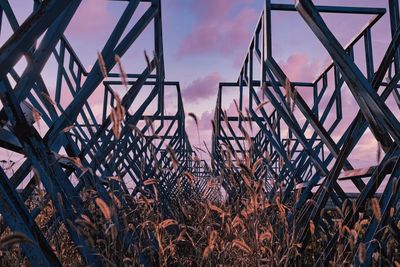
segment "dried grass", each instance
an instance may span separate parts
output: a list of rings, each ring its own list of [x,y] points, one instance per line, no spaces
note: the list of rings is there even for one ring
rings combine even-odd
[[[289,224],[288,215],[293,214],[293,207],[299,198],[299,194],[294,194],[293,199],[283,202],[283,196],[278,193],[276,197],[270,200],[264,192],[264,181],[255,179],[255,173],[264,167],[265,161],[272,161],[269,152],[265,152],[265,157],[254,159],[249,152],[239,156],[232,148],[226,145],[226,178],[229,179],[232,168],[239,168],[242,188],[237,198],[225,203],[204,198],[196,190],[199,179],[195,174],[183,169],[174,151],[169,145],[166,149],[173,168],[166,168],[165,173],[183,170],[177,179],[178,195],[167,204],[172,212],[165,212],[165,199],[161,191],[162,180],[153,177],[144,180],[141,186],[145,188],[149,194],[138,194],[135,198],[130,195],[120,196],[109,188],[108,193],[110,197],[106,202],[95,189],[85,190],[80,194],[85,210],[74,222],[69,222],[77,231],[101,257],[105,266],[142,266],[145,260],[148,266],[310,266],[318,259],[328,243],[328,236],[338,232],[339,236],[330,265],[337,266],[350,264],[355,255],[363,263],[366,259],[366,248],[362,240],[373,217],[380,221],[382,217],[378,199],[371,200],[372,214],[362,214],[352,228],[343,223],[344,216],[354,210],[355,202],[345,201],[342,207],[332,212],[335,224],[328,225],[328,233],[324,233],[317,221],[310,221],[304,225],[306,231],[310,231],[310,240],[304,245],[297,241],[300,232],[294,230],[296,220]],[[56,254],[65,266],[84,266],[83,260],[68,235],[65,225],[59,224],[56,231],[48,238]],[[30,242],[23,236],[5,231],[0,237],[0,265],[8,266],[13,262],[26,267],[26,260],[19,247],[20,242]],[[52,203],[42,204],[44,193],[40,188],[36,200],[30,199],[30,209],[40,206],[42,210],[36,221],[42,230],[49,233],[48,223],[55,213],[55,209]],[[390,254],[374,253],[373,259],[387,264],[398,265],[399,260],[398,244],[389,231],[385,231],[384,235],[389,241],[387,251],[392,250],[396,252]],[[114,135],[119,138],[124,112],[119,96],[114,95],[117,103],[111,115]],[[206,184],[207,190],[219,190],[221,177],[213,177]],[[87,170],[79,158],[63,157],[83,171]],[[246,130],[242,129],[248,145],[252,147],[252,140]],[[108,176],[109,180],[118,183],[123,175]],[[59,194],[57,206],[64,210],[63,199]],[[144,138],[143,133],[135,126],[128,125],[134,129],[139,137]],[[395,221],[395,210],[390,209],[390,215]],[[306,204],[312,206],[316,204],[311,198]],[[274,186],[278,189],[285,186],[276,182]],[[227,114],[223,113],[225,123],[229,124]],[[396,225],[400,230],[400,222],[393,221]],[[189,114],[196,122],[198,118]],[[332,211],[321,210],[321,214]],[[184,188],[191,192],[184,194]],[[205,150],[211,155],[207,145]],[[41,184],[38,177],[37,184]],[[283,157],[280,163],[284,164]]]

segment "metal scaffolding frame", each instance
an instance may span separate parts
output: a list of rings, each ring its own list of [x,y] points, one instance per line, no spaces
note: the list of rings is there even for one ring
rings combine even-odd
[[[364,238],[357,241],[366,243],[368,263],[371,263],[373,253],[377,250],[378,242],[384,245],[387,239],[380,230],[387,226],[394,232],[400,233],[394,222],[399,219],[399,190],[398,181],[400,173],[399,147],[400,124],[393,111],[400,107],[399,80],[399,46],[400,42],[399,7],[397,0],[389,0],[389,11],[392,39],[380,64],[375,67],[374,63],[371,28],[386,14],[386,9],[348,6],[316,6],[309,0],[297,0],[295,5],[272,3],[266,0],[264,9],[259,19],[237,81],[230,83],[220,83],[215,111],[212,152],[214,176],[223,176],[222,184],[229,198],[234,199],[242,193],[245,188],[241,173],[246,162],[256,166],[252,178],[265,181],[265,192],[271,200],[280,195],[285,203],[293,203],[295,192],[300,192],[300,198],[294,204],[294,211],[287,216],[290,223],[294,221],[299,243],[307,243],[311,235],[308,225],[311,221],[315,224],[317,236],[323,233],[328,236],[328,244],[318,260],[317,265],[322,265],[330,259],[338,242],[339,232],[332,221],[333,217],[324,211],[328,200],[345,213],[343,224],[351,229],[358,220],[359,212],[365,210],[368,199],[372,198],[385,179],[387,183],[379,202],[382,216],[381,220],[373,219]],[[272,47],[272,12],[298,12],[332,58],[332,62],[314,82],[291,81],[275,59]],[[321,17],[322,13],[355,14],[372,16],[367,25],[343,48]],[[376,166],[356,170],[348,159],[368,127],[384,152],[384,156]],[[360,110],[354,118],[345,113],[347,107],[342,104],[345,90],[350,91]],[[345,180],[351,182],[360,192],[354,207],[339,182]],[[232,115],[224,109],[223,100],[234,92],[240,96],[235,103],[236,113]],[[363,62],[355,64],[354,56],[356,51],[365,55]],[[390,110],[385,102],[391,94],[397,104]],[[305,90],[312,91],[312,99],[303,98]],[[352,121],[344,127],[341,123],[350,116]],[[342,137],[336,142],[332,136],[334,132]],[[361,264],[355,255],[354,262],[357,266]],[[260,158],[263,164],[255,164]],[[362,66],[367,71],[361,72]],[[368,178],[365,183],[361,178]],[[329,115],[334,119],[328,120]]]
[[[309,0],[297,0],[295,5],[272,3],[268,0],[258,22],[237,81],[230,83],[220,83],[215,111],[212,141],[212,169],[195,154],[185,131],[185,116],[179,83],[165,80],[162,33],[161,0],[127,0],[124,11],[100,53],[103,62],[97,60],[90,71],[86,70],[63,33],[81,4],[81,0],[33,0],[33,12],[20,26],[8,0],[0,0],[0,24],[7,20],[14,33],[0,48],[0,97],[2,105],[0,113],[0,146],[2,151],[12,151],[25,157],[12,173],[0,167],[0,212],[5,225],[0,228],[1,233],[8,227],[25,235],[34,242],[20,245],[32,265],[61,266],[59,260],[49,245],[48,236],[63,223],[86,263],[102,266],[101,260],[85,238],[70,224],[87,212],[79,193],[86,189],[94,189],[107,204],[113,203],[108,192],[113,191],[123,207],[131,205],[125,196],[152,195],[146,186],[146,180],[156,178],[164,214],[170,213],[175,199],[197,195],[210,199],[217,199],[220,193],[209,186],[210,177],[222,177],[222,185],[230,200],[242,195],[245,188],[241,173],[247,162],[258,167],[252,171],[255,180],[265,180],[265,193],[271,200],[280,195],[283,202],[293,204],[294,208],[287,218],[294,225],[299,243],[307,243],[312,235],[308,226],[312,220],[317,235],[325,234],[329,241],[316,264],[320,266],[330,260],[341,234],[334,224],[332,215],[323,211],[329,201],[344,213],[343,225],[352,228],[379,187],[385,187],[379,201],[381,219],[373,218],[365,235],[356,241],[365,243],[367,251],[366,265],[371,263],[373,253],[388,240],[381,230],[385,227],[400,236],[395,221],[399,221],[400,124],[393,110],[400,107],[399,81],[400,77],[400,28],[398,0],[388,0],[391,33],[392,37],[381,62],[374,64],[372,27],[388,12],[385,8],[342,6],[316,6]],[[272,49],[272,29],[271,12],[298,12],[334,61],[312,82],[291,81],[275,59]],[[141,73],[117,73],[115,55],[122,57],[151,24],[153,28],[154,56]],[[343,48],[320,15],[324,13],[353,14],[373,16],[366,26]],[[376,166],[355,170],[349,158],[368,128],[385,153]],[[41,231],[35,221],[43,206],[28,209],[26,202],[42,184],[45,191],[44,200],[53,202],[56,212],[47,225],[48,232]],[[348,115],[343,103],[344,92],[351,92],[360,110],[344,128],[343,124]],[[238,113],[230,114],[222,108],[226,90],[237,90],[239,98],[234,107]],[[111,112],[121,106],[127,111],[119,130],[120,138],[116,137]],[[48,87],[47,77],[42,76],[43,70],[50,61],[57,66],[54,91]],[[166,89],[176,92],[177,107],[172,116],[165,113]],[[100,90],[104,90],[101,101],[102,116],[96,116],[89,98]],[[351,202],[340,181],[350,181],[360,193],[355,202]],[[129,23],[141,4],[145,10],[134,24]],[[128,232],[124,241],[125,246],[134,242],[133,233]],[[355,62],[355,51],[365,54],[362,64]],[[127,87],[121,100],[115,93],[119,87]],[[394,97],[395,107],[387,107],[388,97]],[[44,123],[41,128],[35,121],[39,113]],[[197,180],[180,179],[187,174],[193,174]],[[305,99],[304,90],[312,91],[312,99]],[[340,133],[342,137],[335,141],[332,133]],[[156,103],[156,110],[148,110],[151,103]],[[65,103],[65,94],[71,97],[71,103]],[[360,266],[358,258],[354,254],[354,265]],[[146,95],[136,106],[140,93]],[[20,61],[27,61],[21,71]],[[295,192],[301,193],[295,203]],[[343,243],[345,249],[350,245]]]
[[[199,160],[191,146],[185,130],[185,116],[179,83],[165,81],[164,58],[162,35],[161,0],[127,0],[123,12],[91,70],[87,71],[63,33],[81,4],[81,0],[33,0],[33,12],[20,26],[8,0],[0,1],[0,17],[1,29],[6,19],[14,32],[0,49],[1,80],[0,95],[2,106],[0,113],[1,120],[0,145],[2,150],[21,154],[26,158],[11,175],[0,167],[0,213],[6,226],[12,230],[21,232],[34,242],[20,245],[23,251],[33,266],[61,266],[46,238],[52,234],[43,232],[34,221],[43,208],[38,206],[28,211],[25,201],[31,197],[39,186],[36,177],[40,177],[45,193],[44,199],[53,203],[56,212],[46,228],[55,230],[62,222],[86,263],[101,266],[102,262],[88,242],[69,222],[74,221],[87,212],[79,193],[86,189],[95,189],[100,197],[109,205],[113,202],[108,192],[112,191],[125,208],[131,204],[125,196],[134,197],[139,194],[152,194],[144,182],[148,179],[156,179],[161,201],[167,215],[170,202],[176,197],[189,197],[195,193],[209,198],[216,197],[216,192],[205,187],[211,175],[207,162]],[[141,73],[125,73],[112,71],[116,65],[115,54],[121,58],[150,25],[152,24],[154,48],[154,56]],[[57,71],[54,90],[50,90],[42,73],[43,68],[52,61]],[[165,113],[165,90],[175,91],[177,108],[173,116]],[[112,109],[125,108],[124,119],[120,126],[120,139],[113,130]],[[89,96],[104,89],[103,98],[97,100],[102,106],[102,116],[96,116]],[[45,125],[40,126],[48,131],[42,135],[38,125],[26,113],[26,107],[30,108],[31,116],[40,115]],[[186,172],[191,173],[196,177],[195,185],[186,179],[181,180],[177,189],[177,179]],[[120,100],[114,86],[126,86],[126,91]],[[16,70],[16,64],[25,58],[26,63],[21,74]],[[132,17],[139,12],[139,5],[145,8],[137,21],[131,25]],[[133,233],[127,233],[123,244],[133,242]],[[133,104],[142,93],[146,94],[139,104]],[[155,100],[156,111],[148,108]],[[64,100],[68,94],[72,100],[69,104]],[[175,168],[173,160],[179,161],[179,166]]]

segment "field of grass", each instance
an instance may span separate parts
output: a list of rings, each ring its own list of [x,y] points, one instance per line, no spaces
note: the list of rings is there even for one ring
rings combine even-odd
[[[90,213],[71,223],[78,229],[81,235],[88,237],[90,244],[101,256],[106,266],[138,266],[142,265],[153,266],[311,266],[320,255],[327,242],[326,235],[317,229],[313,222],[309,223],[308,228],[312,235],[311,240],[306,244],[297,243],[297,233],[292,230],[295,222],[289,223],[287,219],[292,210],[291,205],[282,205],[280,196],[276,196],[272,201],[267,200],[262,189],[263,185],[261,181],[253,181],[243,172],[246,188],[245,192],[232,203],[213,203],[193,195],[190,199],[185,198],[170,204],[173,208],[168,217],[163,214],[155,183],[148,184],[149,189],[153,190],[152,198],[141,196],[134,198],[126,196],[125,200],[131,202],[132,210],[124,210],[115,196],[113,205],[109,206],[98,197],[96,191],[87,191],[80,193]],[[342,224],[341,210],[325,212],[334,212],[337,218],[334,228],[340,231],[340,237],[336,246],[335,255],[330,261],[330,266],[342,266],[351,264],[354,254],[363,262],[365,255],[365,246],[356,242],[363,236],[372,216],[379,216],[379,214],[363,214],[353,230]],[[47,222],[54,214],[54,209],[51,203],[46,204],[36,221],[43,231],[53,233],[48,238],[56,254],[65,266],[85,266],[74,245],[68,237],[66,229],[62,224],[58,224],[57,230],[46,229]],[[20,242],[30,242],[20,234],[4,231],[0,243],[0,266],[29,266],[19,247]],[[384,231],[390,240],[386,248],[381,248],[384,253],[374,253],[373,260],[375,266],[400,266],[399,244],[391,237],[392,233],[388,229]],[[34,204],[41,204],[42,192],[37,192],[34,199],[29,199]],[[134,240],[127,247],[124,243],[130,235]],[[119,231],[115,222],[120,223]]]

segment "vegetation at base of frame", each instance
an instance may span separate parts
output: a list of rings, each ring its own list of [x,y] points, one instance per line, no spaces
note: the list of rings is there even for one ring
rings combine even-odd
[[[73,222],[68,222],[89,244],[106,266],[308,266],[313,265],[327,246],[329,237],[338,232],[338,239],[333,246],[334,250],[327,263],[332,266],[351,265],[356,258],[363,264],[367,259],[367,247],[362,241],[372,220],[380,221],[382,217],[377,199],[370,200],[370,207],[358,215],[358,221],[351,228],[344,224],[345,215],[350,212],[354,203],[345,203],[341,209],[326,211],[334,220],[332,224],[324,222],[326,226],[323,230],[320,225],[310,221],[295,232],[296,220],[288,221],[300,194],[295,194],[290,201],[282,203],[283,196],[278,193],[272,201],[266,197],[263,181],[254,179],[255,173],[269,156],[257,160],[252,164],[249,155],[244,154],[241,160],[238,155],[227,157],[225,172],[229,174],[234,167],[240,170],[241,183],[235,184],[244,188],[234,200],[226,201],[216,198],[210,198],[194,190],[185,190],[189,188],[196,189],[198,177],[193,173],[184,172],[177,177],[176,192],[172,200],[168,200],[167,194],[156,178],[147,179],[142,183],[143,190],[133,198],[130,194],[119,196],[109,188],[107,201],[96,190],[87,188],[79,194],[86,210]],[[46,237],[54,252],[64,266],[86,266],[79,250],[69,237],[66,225],[52,220],[56,212],[52,201],[47,201],[45,189],[38,187],[25,203],[30,211],[39,207],[40,212],[35,221]],[[383,240],[387,241],[385,245],[378,244],[379,249],[372,254],[372,266],[400,266],[400,246],[396,240],[396,232],[400,231],[400,223],[395,215],[395,210],[391,209],[389,214],[392,221],[390,227],[379,228]],[[30,266],[19,245],[34,242],[20,233],[13,233],[5,226],[0,216],[0,266]],[[125,115],[125,109],[119,96],[114,93],[116,104],[110,116],[115,137],[119,139]],[[180,169],[180,163],[171,147],[166,147],[171,160],[171,167],[166,172],[175,172]],[[205,189],[220,193],[218,179],[211,179]],[[308,230],[309,240],[303,244],[298,241],[300,233]],[[120,59],[116,57],[123,78],[126,86],[126,76],[120,64]],[[122,181],[119,176],[108,177],[116,183]],[[79,169],[85,169],[81,162],[73,161]],[[105,78],[107,74],[104,64],[100,64]],[[194,113],[190,115],[198,126],[198,121]],[[253,143],[246,133],[249,147]]]
[[[350,265],[356,256],[363,263],[366,259],[366,245],[361,242],[372,219],[380,219],[381,215],[377,208],[377,200],[370,201],[368,211],[360,215],[357,223],[351,229],[342,222],[351,205],[346,205],[341,209],[329,211],[336,221],[324,232],[313,221],[309,222],[310,239],[305,245],[297,242],[298,233],[293,231],[294,225],[287,220],[289,214],[292,210],[292,206],[283,204],[279,195],[272,201],[268,200],[262,190],[263,183],[251,179],[252,166],[247,166],[247,170],[242,172],[244,184],[247,188],[234,202],[212,202],[197,196],[184,197],[178,194],[174,202],[170,204],[171,211],[168,216],[164,215],[162,202],[154,178],[144,183],[152,193],[147,196],[141,195],[134,198],[129,195],[122,197],[129,204],[124,207],[120,200],[109,190],[111,202],[106,204],[95,190],[86,190],[80,194],[88,212],[72,223],[80,234],[89,240],[89,244],[100,256],[106,266],[140,266],[145,261],[152,266],[295,266],[312,265],[320,256],[328,241],[327,234],[339,233],[334,253],[329,263],[333,266]],[[55,211],[51,202],[43,203],[44,192],[39,191],[26,204],[31,208],[41,206],[42,210],[36,218],[37,223],[48,239],[55,253],[65,266],[86,266],[76,248],[70,239],[64,225],[60,224],[54,229],[48,227],[48,223]],[[16,262],[21,266],[29,266],[19,247],[19,242],[32,242],[20,233],[12,233],[6,228],[0,238],[0,266],[11,266]],[[382,228],[383,239],[388,239],[387,244],[371,255],[373,266],[399,266],[400,259],[399,246],[390,228]],[[197,179],[186,174],[179,178],[183,180]],[[395,222],[399,228],[400,222]]]

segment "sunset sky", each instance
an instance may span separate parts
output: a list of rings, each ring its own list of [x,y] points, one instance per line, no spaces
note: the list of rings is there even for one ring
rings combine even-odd
[[[165,56],[166,80],[179,81],[183,92],[185,111],[196,113],[200,121],[200,138],[210,144],[211,122],[219,81],[236,81],[248,46],[264,4],[263,0],[162,0],[164,50]],[[275,58],[291,79],[297,81],[312,81],[330,61],[330,57],[302,19],[296,12],[274,12],[273,17],[273,50]],[[101,50],[114,27],[126,4],[125,1],[84,0],[67,29],[66,35],[87,70],[90,70],[97,57],[97,51]],[[324,19],[340,41],[344,46],[372,17],[356,15],[323,15]],[[128,72],[141,72],[146,65],[142,51],[152,52],[152,32],[150,28],[138,40],[121,60]],[[380,61],[389,41],[390,33],[387,13],[372,30],[375,53],[374,58],[376,66]],[[367,140],[353,156],[363,167],[371,163],[371,154],[376,154],[376,144],[367,133]],[[387,7],[387,0],[368,0],[338,1],[327,0],[323,1],[313,1],[317,4],[332,5],[345,5],[377,7]],[[32,0],[16,0],[11,2],[17,13],[17,18],[20,23],[31,13]],[[187,128],[193,143],[197,146],[198,140],[193,121],[188,117]],[[48,68],[43,71],[43,76],[50,80],[54,79],[54,69]],[[348,106],[347,112],[351,114],[357,112],[356,106]],[[133,20],[142,14],[145,7],[141,5]],[[6,40],[8,34],[2,34],[0,44]],[[274,3],[293,3],[293,1],[282,0]]]

